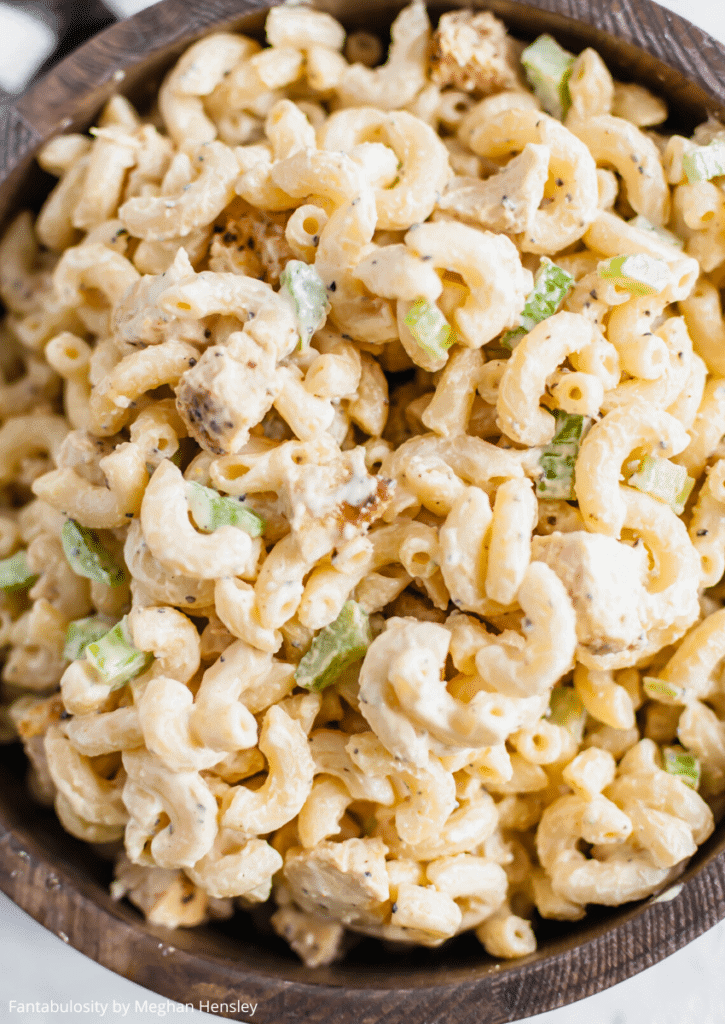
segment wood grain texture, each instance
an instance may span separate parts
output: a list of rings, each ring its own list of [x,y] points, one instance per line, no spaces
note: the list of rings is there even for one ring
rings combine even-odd
[[[344,1024],[503,1024],[584,998],[625,979],[668,956],[725,917],[725,825],[698,851],[682,878],[683,888],[672,900],[593,912],[575,925],[543,922],[538,952],[522,961],[497,964],[470,938],[459,939],[438,950],[415,950],[395,956],[368,939],[352,950],[343,963],[312,971],[303,967],[261,921],[258,928],[245,916],[219,927],[172,932],[147,924],[129,905],[113,903],[107,891],[109,868],[82,844],[65,835],[51,813],[32,806],[23,789],[16,758],[7,750],[0,759],[0,888],[42,924],[97,962],[164,996],[183,1002],[259,1002],[255,1018],[265,1024],[334,1021]],[[37,146],[59,131],[87,127],[106,98],[119,88],[140,100],[153,93],[165,68],[187,43],[212,27],[234,27],[260,36],[268,3],[258,0],[166,0],[129,20],[110,27],[62,63],[20,101],[0,107],[0,220],[21,201],[39,200],[29,168]],[[680,125],[687,131],[710,110],[725,114],[725,48],[687,22],[647,0],[532,0],[527,5],[508,0],[477,0],[471,6],[491,9],[505,19],[516,34],[530,38],[547,28],[573,49],[594,45],[623,79],[650,85],[679,109]],[[340,17],[351,28],[371,26],[384,30],[403,3],[396,0],[318,0],[316,5]],[[454,5],[433,0],[433,15]]]

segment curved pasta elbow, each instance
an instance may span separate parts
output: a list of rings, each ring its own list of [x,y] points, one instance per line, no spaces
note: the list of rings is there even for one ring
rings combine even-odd
[[[193,694],[184,684],[159,675],[147,683],[138,702],[138,714],[144,741],[148,750],[157,755],[166,767],[173,772],[196,771],[210,768],[223,759],[226,752],[212,750],[199,743],[190,728],[190,721],[193,710]]]
[[[164,868],[184,868],[192,866],[208,853],[212,846],[217,833],[217,802],[208,786],[196,771],[172,772],[153,754],[146,750],[125,751],[121,757],[128,776],[122,797],[131,818],[127,831],[126,841],[130,857],[129,830],[151,839],[150,854],[156,864]],[[169,819],[167,824],[157,831],[156,824],[161,808]]]
[[[177,196],[139,196],[130,198],[119,208],[118,215],[130,234],[145,241],[164,241],[188,235],[194,230],[210,223],[234,197],[234,186],[239,174],[239,165],[232,150],[221,142],[210,142],[197,153],[195,159],[200,171],[196,180]]]
[[[514,325],[532,285],[532,276],[523,266],[517,249],[507,237],[453,222],[435,222],[416,225],[409,230],[404,239],[406,246],[435,268],[460,274],[471,291],[464,303],[455,312],[453,318],[458,331],[458,340],[469,348],[480,348],[506,328]]]
[[[554,436],[555,422],[553,415],[539,404],[546,391],[547,380],[568,357],[576,353],[587,353],[596,346],[599,351],[605,344],[593,323],[581,314],[563,311],[555,314],[535,326],[519,343],[507,363],[498,388],[497,407],[498,423],[506,435],[519,443],[531,446],[547,444]]]
[[[173,572],[201,579],[214,580],[231,574],[244,575],[253,570],[257,560],[258,546],[248,534],[233,526],[224,526],[210,534],[200,534],[193,526],[189,518],[185,481],[179,469],[166,459],[157,467],[146,490],[141,507],[141,524],[145,540],[154,557]]]
[[[187,683],[198,670],[200,663],[200,639],[196,627],[187,617],[175,609],[166,607],[134,607],[128,615],[128,624],[135,647],[142,651],[153,653],[155,660],[152,667],[152,674],[167,676],[181,683]]]
[[[534,562],[529,565],[518,593],[518,601],[526,616],[524,621],[525,641],[521,648],[500,644],[492,644],[481,648],[476,655],[476,668],[485,681],[495,689],[505,693],[527,696],[546,693],[572,666],[577,642],[575,627],[575,611],[566,589],[552,569],[542,563]]]
[[[688,433],[680,422],[662,409],[653,408],[645,403],[634,403],[609,412],[599,423],[593,426],[581,444],[575,467],[575,490],[581,513],[588,530],[614,537],[619,536],[627,514],[625,496],[631,488],[620,489],[619,484],[622,465],[629,454],[637,448],[645,448],[655,452],[661,457],[677,454],[687,447],[690,439]]]
[[[149,479],[143,455],[137,445],[127,442],[119,445],[112,453],[100,460],[99,467],[106,477],[107,486],[94,485],[71,468],[61,468],[45,474],[34,482],[32,488],[37,497],[90,529],[113,529],[126,526],[140,511],[145,488]]]
[[[193,866],[186,869],[186,874],[211,897],[217,899],[246,896],[263,887],[271,887],[272,876],[283,866],[283,860],[279,853],[264,840],[253,838],[246,841],[239,848],[238,844],[227,843],[238,848],[217,855],[213,850]]]
[[[249,835],[263,835],[281,827],[298,814],[311,791],[314,773],[314,766],[306,734],[298,723],[292,719],[278,706],[272,706],[266,714],[260,735],[259,748],[267,758],[269,770],[266,781],[260,789],[254,791],[242,786],[237,787],[223,816],[223,824],[227,827],[237,829]]]

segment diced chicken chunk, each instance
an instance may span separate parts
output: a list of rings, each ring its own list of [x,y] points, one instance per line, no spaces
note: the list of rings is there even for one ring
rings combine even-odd
[[[533,537],[532,560],[545,562],[560,577],[572,600],[576,614],[576,632],[579,645],[595,656],[643,649],[648,641],[642,619],[645,577],[647,572],[647,558],[644,546],[631,547],[604,535],[579,531],[568,533],[555,532],[545,537]]]
[[[374,923],[382,920],[388,912],[389,886],[385,860],[386,847],[380,839],[360,839],[354,838],[339,842],[321,842],[314,849],[306,850],[296,847],[289,850],[285,858],[284,875],[295,902],[306,912],[338,920],[345,924],[364,922]]]
[[[288,513],[293,531],[301,535],[310,531],[314,525],[324,523],[336,533],[340,531],[345,539],[349,539],[345,531],[346,524],[352,526],[356,532],[380,518],[389,501],[392,490],[392,481],[368,473],[364,460],[365,450],[358,446],[323,464],[309,463],[290,466],[286,476],[284,492],[289,506]]]
[[[211,246],[209,268],[216,272],[232,272],[261,279],[275,287],[279,285],[280,276],[286,265],[295,256],[285,238],[285,216],[277,214],[267,214],[252,209],[235,220],[229,220],[223,232],[217,232]]]
[[[60,721],[64,711],[62,700],[59,693],[50,697],[41,699],[28,695],[17,700],[10,706],[9,717],[22,741],[25,753],[30,763],[28,783],[33,799],[46,806],[52,806],[56,793],[56,788],[49,771],[45,743],[45,735],[50,726]]]
[[[518,83],[517,66],[513,42],[507,34],[504,24],[491,13],[465,10],[447,13],[442,16],[432,42],[431,79],[439,86],[450,86],[487,95],[515,87]]]
[[[273,356],[264,350],[250,337],[242,332],[231,335],[226,346],[213,346],[205,351],[196,365],[182,376],[176,389],[177,407],[190,432],[203,448],[216,454],[227,454],[238,450],[248,441],[250,428],[259,422],[272,406],[279,389],[275,376],[276,365]],[[239,396],[244,396],[244,402],[240,403]]]
[[[547,146],[528,142],[522,153],[517,156],[501,171],[484,180],[468,177],[455,177],[447,186],[438,204],[438,208],[495,232],[526,232],[542,200],[547,179],[550,152]]]
[[[119,900],[126,897],[139,909],[150,923],[170,928],[198,926],[209,918],[208,908],[209,898],[203,890],[194,885],[182,871],[133,864],[124,854],[116,864],[114,881],[111,886],[112,899]]]
[[[100,460],[111,453],[114,449],[114,444],[107,438],[96,437],[82,430],[70,431],[59,448],[56,458],[56,465],[60,468],[72,468],[82,477],[92,484],[105,487],[106,483],[105,476],[99,466]]]
[[[157,303],[166,290],[194,271],[185,248],[180,247],[173,264],[164,274],[143,276],[131,286],[114,309],[113,318],[114,337],[118,347],[124,354],[135,349],[157,344],[171,338],[201,344],[205,341],[204,331],[207,325],[200,320],[180,319],[162,310]]]
[[[292,949],[308,967],[313,968],[330,964],[342,954],[341,946],[344,935],[344,928],[337,922],[324,919],[316,915],[303,912],[290,905],[279,908],[271,918],[271,923],[278,935],[286,940]]]

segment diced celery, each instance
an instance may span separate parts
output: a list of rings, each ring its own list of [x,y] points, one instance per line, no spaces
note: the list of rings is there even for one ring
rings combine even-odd
[[[88,645],[99,640],[108,633],[114,625],[114,620],[102,615],[98,615],[72,621],[67,628],[63,653],[64,658],[69,661],[74,661],[82,657]]]
[[[689,183],[699,183],[725,174],[725,142],[719,139],[713,139],[707,146],[694,146],[683,154],[682,164]]]
[[[642,682],[643,689],[646,695],[650,698],[665,703],[680,703],[684,702],[684,690],[683,688],[665,680],[660,679],[656,677],[644,676]]]
[[[542,497],[553,499],[571,500],[575,499],[574,486],[574,472],[580,444],[591,424],[591,420],[581,415],[567,413],[562,410],[555,410],[556,430],[552,441],[543,449],[539,462],[543,472],[536,485],[537,493]]]
[[[542,257],[534,282],[534,288],[528,296],[520,317],[521,326],[505,332],[500,343],[503,347],[513,349],[529,331],[539,323],[556,313],[575,280],[571,275],[546,257]]]
[[[677,777],[686,785],[694,790],[698,789],[700,781],[700,763],[696,756],[680,747],[665,747],[663,751],[664,769],[670,774]]]
[[[679,237],[675,234],[667,229],[654,224],[642,215],[637,215],[629,221],[632,226],[644,232],[648,232],[654,235],[662,241],[667,243],[680,250],[684,249],[684,240]]]
[[[14,555],[0,561],[0,590],[8,592],[28,589],[39,577],[31,571],[28,565],[26,550],[18,550]]]
[[[266,526],[265,520],[243,504],[241,499],[221,495],[218,491],[195,482],[187,484],[187,497],[189,509],[198,529],[203,532],[210,533],[226,525],[234,526],[254,537],[262,536]]]
[[[647,456],[642,459],[637,470],[629,479],[628,484],[668,504],[676,515],[681,515],[694,485],[694,479],[688,476],[686,468],[659,457]]]
[[[355,601],[347,601],[336,620],[319,631],[315,637],[310,648],[300,662],[295,672],[295,678],[298,685],[314,691],[320,691],[335,682],[346,668],[363,658],[372,640],[372,635],[368,615]]]
[[[298,260],[290,260],[280,276],[280,292],[287,295],[294,307],[300,339],[300,347],[304,349],[308,348],[313,335],[324,325],[330,306],[325,285],[315,267]]]
[[[684,510],[686,504],[695,484],[694,478],[687,476],[682,488],[677,494],[674,502],[671,506],[676,515],[681,515]]]
[[[579,741],[582,737],[587,715],[586,711],[576,691],[572,687],[558,686],[552,689],[547,717],[550,722],[568,729]]]
[[[455,340],[455,336],[451,327],[437,306],[424,299],[419,299],[412,306],[405,317],[404,321],[416,343],[434,358],[443,358]]]
[[[525,330],[530,331],[539,323],[556,313],[563,300],[574,282],[573,277],[567,272],[546,257],[542,257],[540,265],[535,277],[533,290],[529,295],[521,315],[521,323]]]
[[[641,253],[634,255],[621,255],[599,262],[597,270],[598,276],[604,279],[612,280],[619,286],[634,295],[643,296],[658,294],[664,290],[671,281],[671,274],[669,266],[664,260]]]
[[[525,337],[528,332],[524,327],[517,327],[506,331],[501,337],[500,342],[501,347],[505,349],[509,352],[516,348],[520,341]],[[487,348],[487,352],[491,351]]]
[[[126,574],[113,557],[101,543],[95,532],[70,519],[65,522],[61,532],[62,545],[68,563],[76,574],[111,587],[117,587],[125,581]]]
[[[98,640],[90,643],[85,652],[87,660],[91,663],[111,689],[116,689],[144,671],[154,658],[150,653],[140,651],[134,646],[128,629],[126,616]]]
[[[563,120],[571,104],[571,98],[568,83],[575,58],[572,54],[565,50],[549,34],[543,34],[524,50],[521,57],[528,81],[537,97],[546,111],[553,116]]]

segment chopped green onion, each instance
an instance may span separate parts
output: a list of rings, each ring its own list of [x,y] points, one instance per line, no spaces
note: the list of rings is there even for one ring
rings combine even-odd
[[[572,54],[565,50],[548,34],[543,34],[523,51],[521,58],[529,84],[547,112],[562,121],[572,103],[568,84],[575,58]]]
[[[534,288],[528,296],[520,317],[521,326],[505,332],[500,342],[503,347],[513,349],[528,332],[539,323],[556,313],[574,282],[573,277],[546,257],[542,257],[534,282]]]
[[[689,183],[696,183],[708,180],[725,174],[725,142],[719,139],[713,139],[707,146],[693,146],[684,153],[682,160],[682,165]]]
[[[698,789],[700,781],[700,764],[697,757],[680,747],[668,747],[663,749],[664,767],[665,771],[672,775],[677,777],[686,785],[694,790]]]
[[[640,463],[637,471],[628,480],[628,484],[668,504],[676,515],[681,515],[695,482],[693,478],[688,476],[686,468],[659,457],[646,456]]]
[[[646,695],[652,699],[667,703],[680,703],[684,701],[684,689],[674,684],[656,677],[645,676],[642,681],[643,689]]]
[[[540,496],[551,499],[574,500],[574,471],[580,445],[591,423],[590,419],[581,415],[567,413],[562,410],[555,410],[556,430],[552,441],[543,449],[539,462],[543,472],[536,485],[537,492]]]
[[[23,548],[11,556],[0,561],[0,590],[8,592],[28,589],[39,577],[31,571],[28,565],[26,552]]]
[[[447,351],[455,341],[455,336],[451,327],[438,307],[424,299],[419,299],[412,306],[405,317],[404,321],[416,343],[434,358],[445,358]]]
[[[223,526],[229,525],[239,528],[253,537],[262,536],[266,526],[265,519],[241,503],[242,499],[222,495],[217,491],[192,481],[187,486],[188,506],[196,525],[201,532],[211,533]]]
[[[61,532],[62,545],[68,563],[76,574],[104,584],[110,587],[116,587],[122,584],[126,578],[125,572],[99,540],[95,532],[70,519],[65,522]]]
[[[664,260],[641,253],[634,255],[621,255],[599,262],[597,269],[598,276],[604,279],[612,280],[620,287],[637,296],[647,296],[661,293],[671,280],[670,268]]]
[[[133,644],[127,624],[127,618],[125,617],[98,640],[90,643],[85,652],[87,660],[91,663],[111,689],[115,689],[123,685],[146,669],[153,659],[152,654],[138,650]]]
[[[108,633],[114,625],[114,620],[102,615],[98,615],[72,621],[67,628],[63,653],[64,658],[69,661],[74,661],[82,657],[88,645],[99,640]]]
[[[677,235],[665,228],[660,227],[654,224],[642,215],[637,215],[629,221],[629,224],[642,231],[650,233],[654,235],[660,240],[681,250],[684,249],[684,240],[678,237]]]
[[[325,285],[315,267],[298,260],[290,260],[280,276],[281,293],[287,295],[294,307],[300,338],[300,349],[307,349],[314,334],[324,325],[330,306]]]
[[[295,678],[298,685],[318,692],[335,682],[345,669],[363,658],[372,640],[372,634],[367,613],[355,601],[347,601],[336,620],[319,631],[315,637],[310,648],[300,662],[295,672]]]
[[[587,715],[582,702],[575,690],[571,687],[557,686],[552,689],[547,717],[550,722],[568,729],[579,741],[582,737]]]

